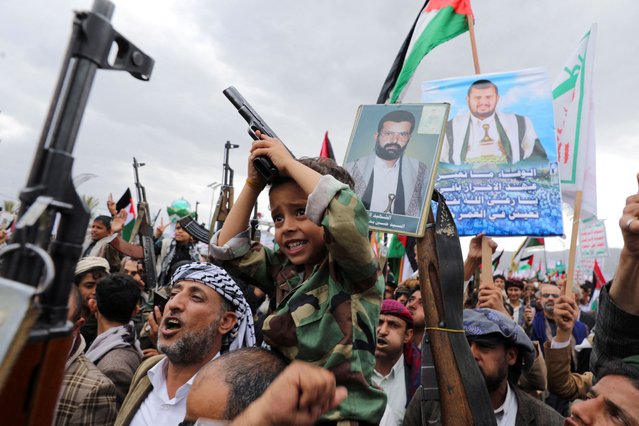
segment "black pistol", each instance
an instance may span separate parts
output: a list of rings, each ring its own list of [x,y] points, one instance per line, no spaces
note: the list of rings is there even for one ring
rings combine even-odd
[[[249,125],[248,132],[254,141],[259,139],[255,132],[259,130],[261,133],[273,138],[278,138],[276,134],[254,110],[248,102],[244,98],[235,87],[231,86],[223,91],[223,93],[231,103],[235,106],[239,113]],[[268,157],[262,156],[256,158],[253,162],[254,167],[263,177],[267,183],[271,183],[279,174],[277,169]]]

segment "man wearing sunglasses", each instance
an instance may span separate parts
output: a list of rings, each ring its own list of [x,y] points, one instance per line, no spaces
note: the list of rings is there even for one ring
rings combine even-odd
[[[557,335],[557,325],[555,321],[554,308],[555,303],[561,294],[560,288],[553,284],[542,284],[540,287],[538,300],[541,307],[541,311],[537,312],[533,320],[529,335],[533,341],[538,340],[543,352],[543,346],[546,341]],[[573,336],[576,344],[580,344],[588,334],[588,329],[586,325],[580,321],[576,321],[573,331]]]

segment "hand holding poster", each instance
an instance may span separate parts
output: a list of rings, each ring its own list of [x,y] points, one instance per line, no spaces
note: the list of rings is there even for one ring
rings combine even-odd
[[[540,70],[527,70],[516,72],[480,75],[422,83],[422,100],[426,102],[451,102],[451,118],[446,125],[446,135],[442,149],[436,187],[446,198],[460,235],[475,235],[481,232],[494,236],[512,236],[533,235],[540,236],[561,235],[563,231],[558,169],[557,165],[551,93],[546,73]]]

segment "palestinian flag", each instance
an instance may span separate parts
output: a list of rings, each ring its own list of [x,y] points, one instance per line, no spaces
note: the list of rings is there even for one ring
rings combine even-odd
[[[334,161],[336,160],[335,157],[330,141],[328,137],[328,131],[326,131],[325,134],[322,144],[322,145],[319,157],[324,158],[328,158],[333,160]]]
[[[592,279],[595,291],[596,290],[601,289],[606,283],[606,281],[601,269],[597,261],[597,260],[594,261],[593,270],[593,279]]]
[[[511,262],[510,271],[513,272],[518,270],[517,265],[517,259],[524,260],[521,257],[527,249],[530,249],[536,247],[545,247],[545,242],[544,238],[530,237],[526,237],[522,243],[513,255]]]
[[[125,192],[116,203],[116,209],[118,212],[125,208],[128,214],[124,227],[122,231],[122,238],[126,241],[130,242],[132,235],[131,235],[134,225],[136,217],[136,213],[130,189],[128,187]]]
[[[473,19],[469,0],[431,0],[426,2],[402,45],[383,86],[377,101],[378,104],[393,103],[400,101],[403,93],[422,59],[435,47],[463,33],[468,31],[468,18]]]
[[[532,269],[534,257],[534,255],[530,255],[526,257],[522,257],[519,261],[519,271]]]
[[[502,250],[501,253],[500,253],[492,259],[492,267],[493,271],[496,271],[500,262],[502,256],[504,252],[504,250]]]

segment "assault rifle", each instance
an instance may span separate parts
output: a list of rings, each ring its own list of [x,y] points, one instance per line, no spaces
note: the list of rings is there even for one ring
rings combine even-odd
[[[156,289],[158,285],[156,270],[156,266],[155,251],[153,237],[153,226],[152,226],[148,203],[144,186],[141,183],[139,177],[139,168],[145,165],[145,163],[139,163],[135,157],[133,157],[133,164],[136,190],[138,197],[138,219],[136,223],[137,233],[139,237],[140,243],[143,249],[143,256],[146,275],[146,279],[145,284],[147,289]],[[135,235],[136,228],[134,228],[133,235]]]
[[[244,98],[235,87],[231,86],[222,92],[236,108],[238,112],[245,120],[249,124],[248,133],[255,141],[259,139],[255,132],[259,130],[261,133],[273,138],[278,138],[274,132]],[[268,157],[262,156],[254,159],[253,164],[256,170],[260,173],[267,183],[270,183],[278,176],[279,172],[272,162]]]
[[[5,303],[12,296],[22,294],[21,304],[27,306],[8,333],[2,332],[0,398],[3,402],[2,423],[17,425],[37,425],[52,424],[65,366],[73,340],[71,334],[72,326],[67,320],[67,304],[75,266],[81,254],[82,246],[90,216],[88,210],[77,193],[72,181],[73,149],[96,71],[100,69],[122,70],[145,82],[149,79],[154,61],[112,28],[110,21],[115,6],[108,0],[95,0],[91,12],[75,12],[71,36],[57,84],[25,189],[20,193],[21,209],[12,242],[0,252],[0,256],[4,258],[0,281],[0,289]],[[10,306],[6,317],[14,321],[18,306]],[[109,53],[112,47],[117,48],[116,59],[109,64]],[[54,239],[52,233],[57,222],[57,231]]]
[[[220,189],[220,195],[218,199],[214,213],[211,219],[210,230],[220,230],[234,203],[234,192],[233,183],[234,171],[229,164],[229,157],[230,149],[238,148],[240,145],[232,144],[228,140],[225,145],[225,150],[223,166],[223,183]]]

